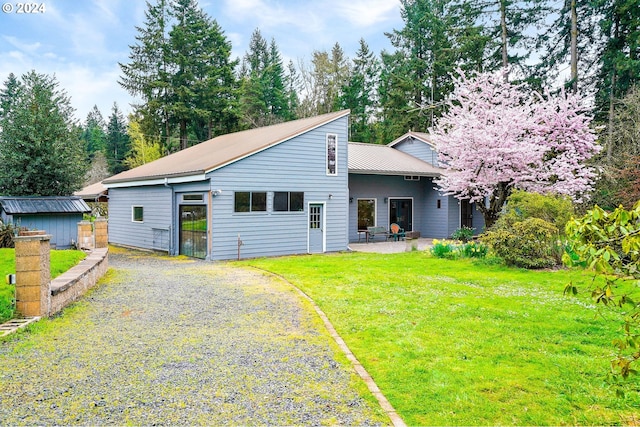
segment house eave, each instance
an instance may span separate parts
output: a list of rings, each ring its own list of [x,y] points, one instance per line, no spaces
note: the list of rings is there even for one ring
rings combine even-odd
[[[205,171],[198,171],[195,173],[193,172],[142,178],[134,179],[112,180],[106,180],[102,183],[108,188],[106,189],[144,186],[165,185],[178,184],[203,181],[207,179]]]
[[[385,171],[363,170],[349,170],[349,174],[366,175],[372,175],[395,176],[414,176],[429,177],[436,178],[442,175],[439,173],[433,173],[410,171]]]

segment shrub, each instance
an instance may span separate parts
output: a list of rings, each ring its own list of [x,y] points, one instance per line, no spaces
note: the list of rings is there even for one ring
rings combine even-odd
[[[451,236],[452,239],[457,240],[464,242],[468,242],[468,241],[472,240],[474,233],[475,228],[464,226],[455,230],[453,234]]]
[[[15,226],[11,223],[4,223],[0,220],[0,248],[14,248],[14,237],[16,230]]]
[[[554,224],[538,218],[528,218],[523,221],[514,223],[509,227],[501,228],[485,233],[481,238],[482,242],[488,244],[498,256],[504,259],[507,265],[534,269],[550,267],[557,264],[557,255],[555,249],[558,239],[558,229]]]
[[[571,201],[567,196],[551,195],[545,195],[518,190],[514,190],[512,194],[508,197],[507,203],[500,217],[492,229],[502,229],[509,228],[518,222],[521,222],[529,218],[538,218],[553,224],[562,234],[567,223],[575,213],[573,205]]]

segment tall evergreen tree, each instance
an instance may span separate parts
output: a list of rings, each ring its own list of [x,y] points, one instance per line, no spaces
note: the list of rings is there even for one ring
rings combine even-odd
[[[640,8],[635,0],[600,0],[598,4],[601,15],[600,23],[604,39],[599,55],[600,62],[596,86],[596,117],[600,120],[607,123],[606,150],[606,157],[607,163],[611,164],[615,156],[614,122],[616,102],[624,97],[634,85],[640,81]]]
[[[584,93],[591,92],[588,88],[593,77],[593,72],[597,58],[594,52],[599,40],[598,21],[598,15],[591,2],[580,2],[576,0],[563,0],[561,9],[549,15],[555,18],[539,36],[536,47],[541,53],[541,60],[536,66],[536,76],[537,84],[544,87],[551,86],[559,76],[561,68],[568,64],[570,68],[569,78],[565,78],[565,86],[576,94],[579,90]]]
[[[162,136],[166,147],[170,146],[171,126],[168,107],[170,94],[172,93],[169,65],[167,61],[169,21],[169,7],[168,0],[157,0],[157,4],[146,3],[145,20],[143,26],[137,28],[136,43],[130,46],[129,63],[119,63],[122,73],[119,84],[131,94],[141,99],[142,103],[135,108],[144,114],[148,132]]]
[[[83,143],[79,137],[79,132],[73,118],[74,111],[64,90],[60,89],[57,80],[52,77],[32,71],[23,75],[20,80],[10,75],[0,96],[0,194],[18,196],[46,196],[69,195],[81,187],[84,173],[87,168],[85,160]]]
[[[380,61],[370,50],[364,39],[360,39],[360,46],[354,58],[350,77],[347,83],[343,88],[339,99],[340,109],[351,109],[350,124],[350,140],[364,142],[374,142],[374,136],[371,130],[371,122],[374,116],[376,105],[376,93],[380,70]]]
[[[104,151],[106,144],[106,124],[102,115],[97,106],[95,105],[88,114],[84,124],[81,137],[84,142],[88,157],[92,158],[95,153]]]
[[[132,46],[128,64],[120,64],[123,74],[120,84],[133,94],[142,98],[143,103],[135,109],[143,116],[142,120],[144,131],[162,135],[166,152],[171,150],[171,138],[176,128],[180,138],[180,150],[217,133],[235,130],[237,119],[231,107],[235,98],[234,63],[230,59],[231,46],[218,24],[204,13],[195,0],[159,0],[156,5],[147,4],[145,26],[137,28],[137,43]]]
[[[4,84],[4,88],[0,92],[0,115],[9,117],[18,99],[21,88],[20,82],[16,76],[12,73],[10,73],[7,80]]]
[[[299,92],[301,91],[301,81],[300,76],[292,60],[290,60],[287,67],[287,71],[285,77],[285,84],[286,102],[289,119],[296,119],[298,108],[300,104]]]
[[[289,99],[285,85],[286,77],[278,47],[274,39],[268,44],[257,28],[253,33],[250,41],[249,48],[243,60],[241,70],[240,108],[242,112],[242,120],[246,127],[258,127],[291,119],[293,115],[289,107]]]
[[[130,141],[127,132],[127,125],[123,114],[115,102],[108,120],[107,129],[107,135],[105,153],[110,172],[116,174],[128,169],[124,161],[130,149]]]
[[[549,13],[549,8],[545,5],[546,0],[485,0],[485,1],[469,3],[479,17],[490,41],[488,45],[484,69],[488,71],[503,68],[510,70],[515,70],[519,73],[513,77],[519,80],[527,80],[531,78],[533,73],[527,61],[535,46],[537,33],[536,29],[543,24]],[[509,74],[504,74],[505,80]]]
[[[207,71],[209,48],[206,43],[210,24],[209,20],[204,13],[198,6],[196,0],[176,0],[172,3],[171,14],[175,22],[169,33],[169,52],[168,57],[171,68],[170,80],[172,91],[168,108],[170,115],[179,128],[181,150],[189,147],[188,126],[204,113],[196,102],[199,83],[206,79]]]
[[[408,130],[426,130],[444,110],[444,100],[453,88],[450,75],[456,68],[469,69],[482,69],[484,65],[484,55],[488,38],[483,33],[477,22],[479,10],[471,7],[466,1],[430,0],[401,0],[401,14],[405,27],[387,34],[396,51],[382,53],[382,67],[380,89],[381,119],[379,125],[381,142],[394,138]]]
[[[196,82],[196,89],[198,108],[197,120],[195,124],[195,132],[199,140],[210,139],[216,135],[228,133],[238,129],[237,100],[238,85],[235,77],[234,70],[237,65],[237,60],[231,60],[232,46],[217,21],[208,19],[209,25],[202,43],[205,48],[201,55],[202,67]]]

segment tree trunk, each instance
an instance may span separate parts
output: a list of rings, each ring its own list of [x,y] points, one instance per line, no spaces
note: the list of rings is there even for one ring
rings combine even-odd
[[[181,121],[180,119],[180,150],[184,150],[184,149],[188,148],[187,122],[186,119],[182,119]]]
[[[608,128],[607,151],[606,158],[607,164],[611,164],[613,152],[613,146],[614,124],[614,115],[615,111],[614,104],[614,87],[616,83],[616,75],[615,64],[611,80],[611,87],[609,104],[608,123]]]
[[[508,61],[508,51],[507,49],[508,45],[506,15],[506,0],[500,0],[500,9],[501,19],[500,23],[501,27],[501,40],[502,62],[503,68],[506,70],[509,64]],[[508,80],[508,76],[505,71],[504,78],[506,82]]]
[[[614,106],[615,92],[615,88],[617,81],[617,65],[614,58],[612,65],[612,71],[610,93],[609,108],[608,129],[607,153],[606,158],[607,164],[611,164],[613,153],[614,114],[615,110]],[[619,20],[617,17],[614,21],[614,36],[615,40],[619,40]]]
[[[571,26],[570,55],[571,75],[572,89],[573,93],[577,93],[578,89],[578,78],[577,39],[578,35],[577,22],[577,0],[571,0]]]
[[[503,207],[512,191],[511,185],[507,183],[500,183],[489,200],[489,206],[487,207],[485,202],[480,202],[476,204],[478,210],[482,213],[485,224],[485,229],[488,230],[495,224],[501,213]]]

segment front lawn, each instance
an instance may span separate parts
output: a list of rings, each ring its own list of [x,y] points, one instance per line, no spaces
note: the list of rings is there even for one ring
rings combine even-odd
[[[0,323],[10,319],[13,315],[13,309],[12,302],[14,297],[15,289],[14,285],[8,285],[5,280],[6,275],[15,273],[15,249],[2,248],[0,251]],[[50,270],[52,279],[58,276],[84,259],[87,256],[84,252],[76,250],[52,250],[50,253]]]
[[[618,332],[615,325],[600,316],[588,296],[563,297],[563,288],[571,280],[576,284],[590,282],[591,276],[579,271],[531,271],[477,263],[467,259],[451,260],[431,258],[425,251],[386,255],[361,253],[257,259],[240,262],[279,274],[308,294],[329,317],[340,334],[408,425],[601,425],[632,424],[639,423],[640,395],[632,393],[620,399],[604,381],[612,352],[611,341]]]

